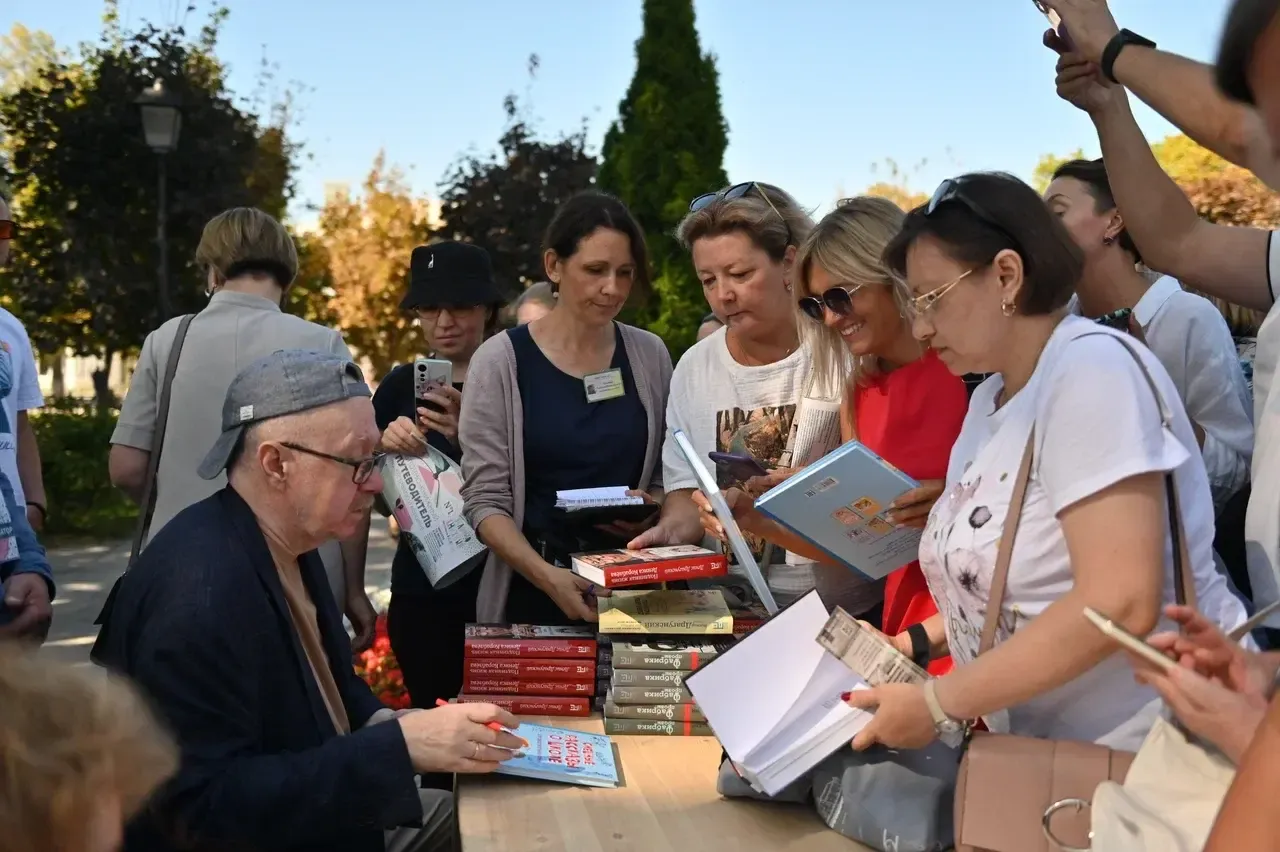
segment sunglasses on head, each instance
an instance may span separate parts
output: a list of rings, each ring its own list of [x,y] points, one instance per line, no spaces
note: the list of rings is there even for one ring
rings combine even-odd
[[[928,217],[934,215],[942,205],[953,202],[960,204],[971,214],[988,226],[998,231],[1008,239],[1014,247],[1020,249],[1020,243],[995,217],[990,214],[964,190],[964,179],[950,179],[945,180],[938,186],[933,195],[925,206],[924,215]]]
[[[833,287],[823,292],[820,297],[806,296],[798,300],[798,304],[802,312],[811,319],[820,323],[824,322],[825,316],[824,311],[828,310],[837,316],[844,317],[848,316],[852,310],[852,296],[865,285],[856,285],[851,287]]]
[[[782,222],[787,230],[787,245],[793,244],[790,226],[787,220],[756,181],[749,181],[733,185],[724,190],[702,194],[694,198],[689,205],[689,212],[699,212],[718,200],[732,200],[744,197],[754,190],[769,206]]]
[[[13,238],[16,230],[15,224],[13,221],[0,219],[0,240],[8,240]]]

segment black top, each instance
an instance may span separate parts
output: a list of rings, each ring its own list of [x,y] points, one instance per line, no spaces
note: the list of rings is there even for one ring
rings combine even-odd
[[[276,566],[252,509],[230,486],[183,510],[160,530],[119,584],[103,661],[140,687],[180,745],[182,765],[130,829],[124,848],[138,852],[169,852],[180,849],[305,849],[317,852],[383,852],[384,830],[422,818],[421,805],[408,751],[396,724],[364,725],[382,705],[352,670],[350,644],[318,554],[313,551],[298,558],[300,574],[315,606],[316,626],[353,733],[339,737],[326,708],[289,613]]]
[[[382,432],[401,415],[417,421],[412,364],[394,367],[381,382],[372,398],[378,428]],[[423,570],[405,539],[401,537],[392,564],[392,594],[430,595],[434,592]],[[462,450],[437,431],[428,430],[427,443],[456,462],[461,462]],[[483,562],[488,553],[484,552],[476,557],[477,562]],[[463,383],[454,383],[454,388],[461,392]]]
[[[542,352],[524,325],[508,331],[516,356],[519,389],[524,413],[523,440],[525,467],[525,533],[536,546],[538,540],[554,542],[557,549],[572,552],[580,549],[618,546],[618,542],[561,541],[563,526],[555,523],[553,511],[557,490],[624,485],[636,489],[648,484],[639,483],[648,439],[647,415],[640,400],[621,332],[615,323],[615,352],[610,366],[621,371],[625,393],[618,398],[588,403],[583,379],[561,371]]]

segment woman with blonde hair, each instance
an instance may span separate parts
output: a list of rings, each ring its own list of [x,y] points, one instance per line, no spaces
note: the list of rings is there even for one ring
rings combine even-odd
[[[840,378],[813,370],[811,347],[801,336],[795,294],[797,249],[814,225],[808,215],[789,194],[769,184],[747,182],[695,198],[676,235],[689,250],[709,306],[726,326],[695,344],[683,355],[673,374],[666,419],[669,428],[683,431],[704,461],[711,452],[749,456],[763,469],[798,467],[829,452],[834,446],[808,446],[816,430],[798,428],[797,417],[804,418],[804,397],[834,398],[840,393]],[[659,524],[630,543],[633,548],[700,542],[705,536],[693,497],[698,482],[673,439],[666,440],[663,453],[663,478],[668,492]],[[773,548],[761,539],[751,541],[776,600],[783,605],[819,585],[812,560]],[[821,589],[828,604],[839,604],[878,623],[879,585],[860,582],[851,572],[841,569],[823,577],[837,581]],[[721,462],[715,471],[722,487],[742,486],[741,472]]]
[[[933,351],[915,341],[907,317],[905,288],[883,263],[882,252],[901,227],[905,213],[892,202],[879,196],[846,199],[820,222],[802,243],[795,259],[796,290],[815,373],[846,375],[841,408],[841,438],[859,441],[922,484],[898,500],[890,518],[904,526],[922,526],[942,489],[950,453],[968,408],[964,382],[950,372]],[[921,623],[938,612],[918,563],[913,561],[886,577],[882,629],[904,654],[939,675],[950,669],[950,659],[930,660],[930,641]],[[731,488],[724,494],[743,529],[820,562],[824,554],[754,510],[752,497],[790,476],[789,470],[748,481],[746,491]],[[704,498],[697,494],[706,529],[717,536],[722,531]]]
[[[13,645],[0,648],[0,778],[0,825],[4,826],[3,848],[9,852],[113,852],[122,846],[124,824],[139,811],[156,788],[177,769],[177,749],[141,699],[125,681],[55,663]]]

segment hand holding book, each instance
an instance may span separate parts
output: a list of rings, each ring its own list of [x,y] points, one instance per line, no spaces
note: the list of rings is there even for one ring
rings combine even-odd
[[[605,524],[596,524],[596,529],[613,536],[622,541],[629,541],[657,523],[659,518],[659,513],[655,511],[639,521],[630,521],[618,519]],[[658,505],[657,501],[648,492],[638,489],[628,489],[625,495],[640,498],[645,505]]]
[[[745,489],[752,497],[758,497],[785,481],[799,471],[795,468],[775,468],[765,475],[752,477],[743,484]]]
[[[601,588],[566,569],[547,564],[536,581],[538,588],[550,597],[567,617],[576,620],[594,622],[598,620],[596,598],[611,595],[610,590]]]
[[[873,713],[870,721],[857,733],[852,742],[854,750],[862,751],[878,743],[893,749],[921,749],[937,738],[937,730],[924,695],[924,689],[920,684],[886,683],[873,688],[853,691],[840,696],[849,706]]]
[[[924,528],[933,506],[941,496],[945,488],[945,480],[924,480],[919,486],[904,493],[892,503],[886,519],[896,526]]]

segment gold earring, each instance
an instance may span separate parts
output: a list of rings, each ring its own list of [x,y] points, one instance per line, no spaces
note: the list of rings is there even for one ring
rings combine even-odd
[[[1015,310],[1015,305],[1010,301],[1004,301],[1001,305],[1002,314],[1006,317],[1010,317],[1014,316]]]

